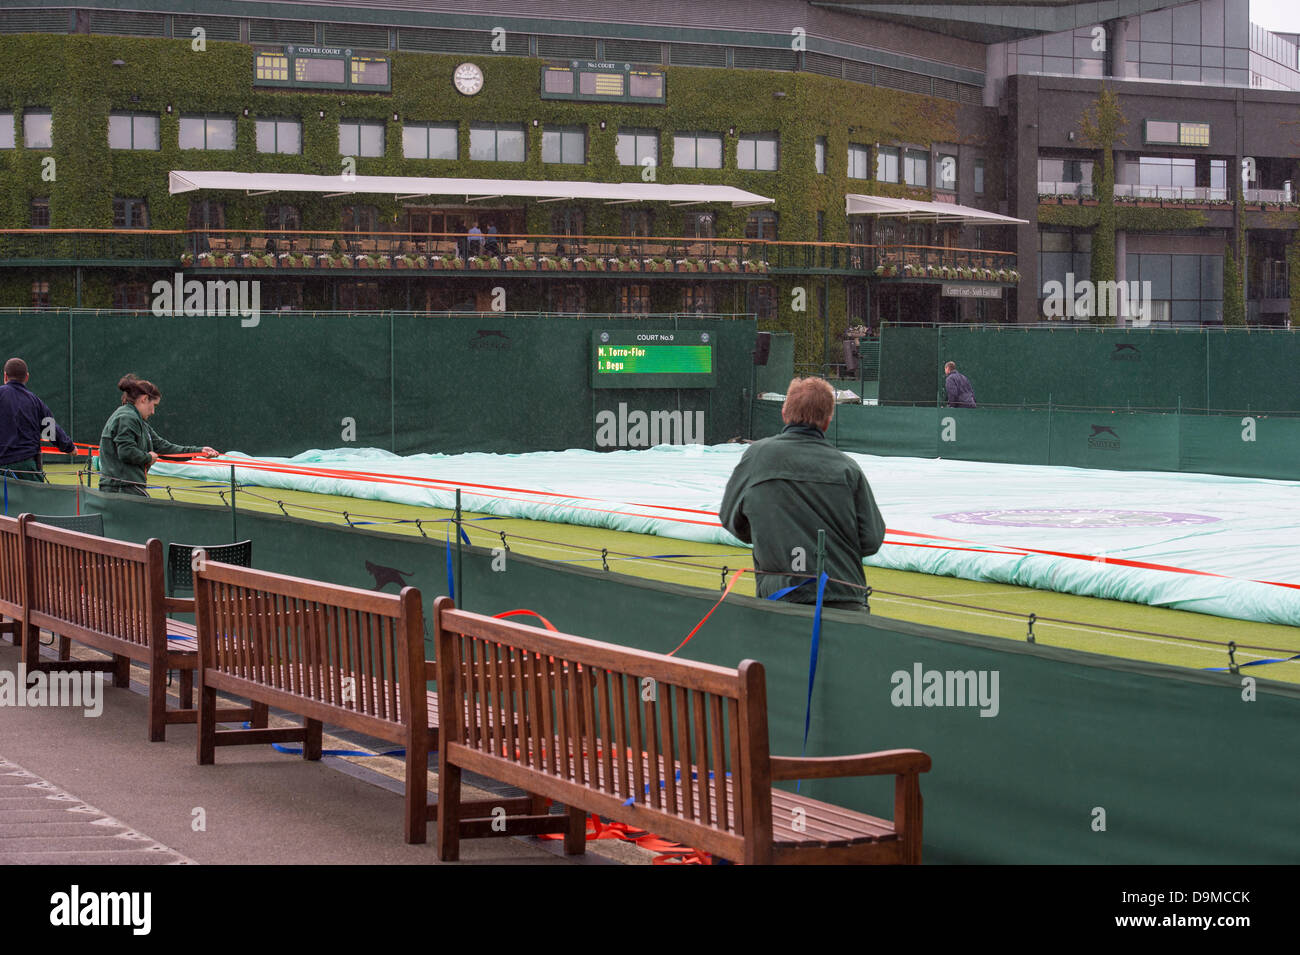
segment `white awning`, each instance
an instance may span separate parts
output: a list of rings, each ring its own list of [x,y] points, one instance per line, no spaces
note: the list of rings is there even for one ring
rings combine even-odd
[[[675,205],[716,204],[728,203],[735,207],[771,204],[773,199],[725,185],[665,184],[636,182],[610,183],[579,181],[475,179],[410,177],[320,175],[218,171],[170,171],[169,192],[173,194],[199,190],[235,190],[254,195],[282,192],[306,192],[337,196],[357,194],[380,194],[409,199],[454,197],[468,202],[506,197],[536,199],[540,201],[591,200],[614,204],[644,202],[665,202]]]
[[[846,214],[851,215],[877,215],[929,221],[1011,225],[1028,224],[1028,221],[956,204],[853,194],[847,194],[846,199]]]

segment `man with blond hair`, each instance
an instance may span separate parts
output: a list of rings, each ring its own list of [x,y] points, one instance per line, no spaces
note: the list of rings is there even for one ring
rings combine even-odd
[[[752,543],[758,595],[764,598],[788,587],[797,587],[782,599],[793,603],[815,604],[818,584],[815,579],[818,530],[826,531],[824,570],[832,580],[826,585],[823,606],[861,610],[865,603],[865,577],[861,558],[877,553],[883,542],[886,528],[865,476],[858,464],[828,443],[825,434],[833,416],[835,395],[830,383],[817,377],[792,380],[782,410],[784,430],[778,435],[755,442],[746,451],[729,479],[719,513],[724,526],[739,539]]]

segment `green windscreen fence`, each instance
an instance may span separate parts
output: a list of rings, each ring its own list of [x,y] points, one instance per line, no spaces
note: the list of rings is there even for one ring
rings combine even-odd
[[[1300,359],[1300,338],[1286,330],[1051,328],[1004,326],[887,326],[881,331],[881,403],[935,405],[943,393],[943,365],[951,359],[970,380],[980,406],[1053,405],[1096,408],[1300,412],[1300,391],[1294,387],[1294,370]]]
[[[1266,666],[1248,676],[1171,668],[828,610],[822,627],[807,756],[840,755],[911,746],[931,754],[934,770],[923,776],[925,860],[932,863],[1068,863],[1201,864],[1289,863],[1300,857],[1295,795],[1300,789],[1300,689],[1268,680]],[[674,649],[715,603],[719,593],[663,584],[507,554],[504,565],[485,549],[466,548],[458,598],[465,608],[486,614],[524,607],[545,615],[562,631],[656,652]],[[254,539],[254,567],[371,589],[395,590],[388,569],[421,589],[426,609],[447,589],[447,551],[444,542],[321,525],[276,516],[239,513],[236,534]],[[773,753],[796,756],[801,750],[808,689],[812,610],[733,596],[728,597],[678,655],[729,667],[751,658],[765,665]],[[220,508],[88,493],[82,495],[82,510],[103,514],[110,536],[221,543],[231,540],[230,513]],[[802,792],[877,815],[893,816],[892,778],[804,781]],[[67,512],[76,505],[70,490],[10,484],[9,511]]]
[[[119,402],[118,379],[129,371],[156,383],[165,396],[152,423],[162,435],[179,444],[205,444],[255,455],[293,455],[312,448],[375,447],[399,453],[484,451],[505,453],[573,448],[596,449],[596,418],[602,411],[625,415],[660,411],[704,414],[706,444],[727,441],[746,429],[755,332],[754,320],[660,316],[643,318],[541,315],[271,312],[247,328],[238,317],[166,317],[144,312],[0,312],[0,351],[27,359],[32,387],[79,443],[97,444],[104,423]],[[714,347],[715,380],[712,388],[591,388],[592,334],[602,329],[645,334],[662,331],[708,335]]]
[[[1248,413],[1216,415],[1039,409],[892,407],[845,404],[837,406],[828,437],[839,449],[865,454],[1114,470],[1150,470],[1300,480],[1300,418]],[[757,401],[753,414],[753,438],[769,436],[782,430],[779,402]]]

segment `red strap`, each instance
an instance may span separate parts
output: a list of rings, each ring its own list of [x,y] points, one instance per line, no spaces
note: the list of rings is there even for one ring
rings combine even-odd
[[[741,568],[732,575],[722,595],[709,611],[678,646],[667,654],[669,656],[674,655],[692,639],[711,615],[723,601],[731,591],[740,577],[747,569]]]
[[[517,609],[498,613],[493,615],[493,617],[502,619],[520,615],[529,615],[538,618],[547,630],[559,633],[558,629],[546,618],[540,614],[534,611],[526,609]]]

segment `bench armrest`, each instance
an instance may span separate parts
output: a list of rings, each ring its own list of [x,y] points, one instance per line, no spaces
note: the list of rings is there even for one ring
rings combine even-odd
[[[931,768],[931,759],[929,755],[915,749],[898,749],[868,754],[834,757],[771,757],[770,764],[772,781],[878,775],[902,775],[928,772]]]
[[[164,610],[168,613],[194,613],[195,609],[196,603],[194,598],[186,598],[164,597]]]

